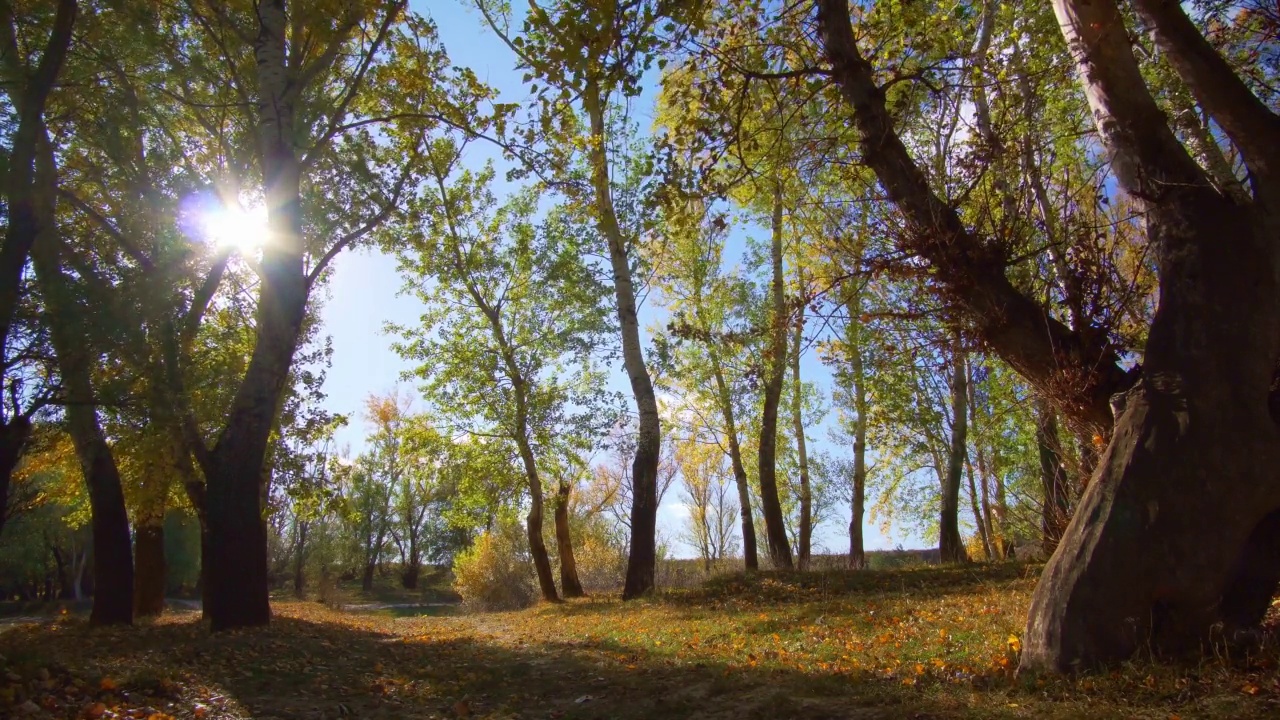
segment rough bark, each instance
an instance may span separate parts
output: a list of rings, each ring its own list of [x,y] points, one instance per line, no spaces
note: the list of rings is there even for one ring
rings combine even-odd
[[[166,582],[166,566],[164,550],[163,512],[158,517],[152,512],[144,517],[140,517],[135,530],[134,553],[135,581],[134,588],[134,613],[136,617],[153,617],[163,613]]]
[[[713,348],[709,348],[709,354],[721,413],[725,423],[725,434],[739,502],[741,531],[743,540],[744,568],[748,573],[759,569],[755,526],[750,495],[749,479],[743,461],[737,428],[735,411],[718,352]]]
[[[804,317],[802,312],[796,322],[793,350],[789,359],[791,364],[793,389],[792,406],[793,430],[796,436],[800,491],[800,521],[797,554],[798,569],[804,570],[808,568],[810,559],[812,536],[812,496],[802,407],[803,395],[800,367],[800,356],[803,339]]]
[[[783,206],[780,186],[775,186],[774,191],[771,236],[771,294],[772,302],[770,340],[765,359],[765,375],[758,457],[758,475],[769,556],[775,568],[791,570],[793,566],[791,551],[778,491],[776,476],[777,424],[781,395],[785,380],[787,347],[787,319],[782,258]]]
[[[1036,433],[1043,497],[1041,519],[1042,545],[1046,558],[1052,554],[1061,538],[1070,519],[1072,495],[1069,479],[1062,458],[1056,415],[1044,401],[1038,399],[1035,404],[1036,422]]]
[[[959,494],[967,448],[967,420],[968,410],[967,371],[965,355],[957,339],[954,349],[951,386],[952,394],[952,418],[951,437],[945,472],[942,479],[939,531],[939,551],[941,561],[945,563],[967,562],[968,558],[959,529]]]
[[[560,575],[562,595],[566,598],[584,597],[585,593],[577,573],[576,560],[573,550],[569,511],[570,495],[572,488],[569,483],[561,481],[558,487],[554,516],[556,538],[560,564]]]
[[[607,136],[604,101],[596,80],[589,80],[581,96],[588,115],[590,132],[589,159],[597,228],[608,245],[622,345],[623,364],[629,380],[638,411],[638,436],[631,474],[633,486],[630,526],[631,535],[623,599],[637,598],[653,590],[656,560],[657,476],[661,445],[661,426],[652,379],[645,361],[639,334],[635,288],[631,270],[631,244],[625,236],[619,224],[613,203],[609,164],[605,143]]]
[[[1274,240],[1280,231],[1263,175],[1255,175],[1255,205],[1243,207],[1221,193],[1178,142],[1144,84],[1120,13],[1111,0],[1056,0],[1053,5],[1122,187],[1145,205],[1147,230],[1157,267],[1160,298],[1145,349],[1141,381],[1115,400],[1116,428],[1074,516],[1034,593],[1025,637],[1022,668],[1063,670],[1126,658],[1141,647],[1166,652],[1194,651],[1259,622],[1280,579],[1280,488],[1270,475],[1280,453],[1280,431],[1267,406],[1280,346],[1280,256]],[[1214,65],[1174,18],[1166,53],[1215,118],[1233,116],[1250,168],[1266,168],[1280,140],[1270,122],[1257,123],[1255,103],[1230,97],[1230,84],[1220,77],[1205,85],[1187,77]],[[1182,14],[1176,3],[1134,2],[1161,31],[1159,12]]]

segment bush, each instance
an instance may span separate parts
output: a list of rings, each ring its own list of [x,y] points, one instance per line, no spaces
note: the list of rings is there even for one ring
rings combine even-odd
[[[453,567],[454,579],[453,587],[463,599],[464,605],[481,610],[519,609],[534,604],[535,594],[530,560],[517,532],[499,530],[480,535],[469,548],[455,555]]]
[[[625,576],[627,559],[625,550],[621,550],[610,542],[602,533],[590,532],[588,527],[575,538],[574,553],[580,582],[586,592],[599,594],[608,593],[621,589]]]

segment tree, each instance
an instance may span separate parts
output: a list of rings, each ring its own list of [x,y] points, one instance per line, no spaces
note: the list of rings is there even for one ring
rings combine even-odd
[[[733,521],[734,512],[725,465],[726,457],[720,449],[695,437],[676,441],[675,457],[685,491],[687,514],[685,539],[698,550],[703,560],[705,572],[710,573],[719,561],[736,552],[737,540],[734,534]]]
[[[406,12],[403,0],[346,5],[335,19],[327,6],[272,0],[248,8],[199,3],[188,4],[186,22],[199,29],[188,51],[194,56],[221,59],[224,85],[235,91],[242,126],[240,153],[259,182],[270,240],[261,251],[252,355],[212,447],[199,437],[190,438],[207,481],[209,540],[207,611],[217,631],[269,622],[265,529],[261,521],[262,469],[288,375],[301,337],[309,296],[335,255],[372,234],[407,201],[409,180],[423,135],[442,124],[469,122],[468,112],[489,92],[465,72],[450,78],[448,64],[429,23]]]
[[[959,530],[959,497],[967,450],[967,439],[969,404],[967,385],[968,375],[966,354],[958,339],[953,345],[950,361],[952,371],[951,384],[952,397],[950,422],[951,434],[945,473],[939,471],[939,477],[942,481],[939,529],[939,554],[943,562],[967,562],[968,558]]]
[[[850,569],[866,569],[866,559],[862,528],[865,516],[867,480],[866,445],[870,404],[868,400],[868,380],[864,359],[865,334],[862,311],[862,288],[857,281],[846,281],[842,289],[845,319],[843,334],[833,344],[831,361],[837,363],[835,396],[837,405],[842,407],[840,429],[852,445],[852,458],[849,469],[850,515],[848,564]]]
[[[41,188],[38,179],[37,154],[47,140],[46,109],[73,42],[73,30],[79,8],[76,0],[59,0],[50,22],[47,38],[40,48],[39,57],[23,56],[19,42],[19,11],[26,12],[27,8],[16,8],[11,1],[0,4],[0,71],[7,100],[17,115],[3,175],[3,202],[6,214],[5,234],[0,249],[0,361],[4,363],[6,390],[16,399],[21,393],[21,381],[14,376],[13,352],[18,339],[12,336],[18,320],[15,316],[23,295],[23,276],[28,264],[30,252],[41,234],[49,231],[54,219],[50,213],[40,213]],[[11,478],[31,432],[31,417],[40,406],[32,404],[27,407],[0,407],[0,509],[7,508]],[[105,612],[96,616],[101,623],[128,620]],[[0,510],[0,532],[6,519]],[[41,43],[37,40],[25,46],[30,48]]]
[[[1179,142],[1141,74],[1123,17],[1114,3],[1060,0],[1053,5],[1117,179],[1144,211],[1150,249],[1156,257],[1160,301],[1147,336],[1140,373],[1125,373],[1112,349],[1061,323],[1007,281],[999,263],[989,261],[979,238],[934,194],[895,132],[881,90],[857,47],[844,0],[818,0],[818,19],[825,51],[859,132],[865,160],[915,232],[910,236],[977,336],[1058,404],[1072,420],[1112,437],[1078,510],[1035,592],[1024,640],[1023,667],[1065,670],[1077,664],[1124,658],[1146,643],[1171,651],[1199,647],[1217,623],[1243,628],[1257,623],[1280,577],[1276,486],[1262,476],[1276,450],[1274,421],[1267,411],[1277,353],[1275,249],[1263,239],[1275,235],[1270,177],[1278,130],[1273,114],[1198,30],[1181,5],[1144,0],[1133,3],[1171,64],[1240,154],[1252,177],[1253,200],[1245,205],[1220,191]],[[1124,390],[1113,416],[1109,399]],[[1229,250],[1218,240],[1233,237]]]
[[[513,445],[524,473],[530,506],[526,519],[526,534],[542,594],[550,602],[559,598],[543,534],[545,468],[556,455],[604,431],[613,420],[592,356],[609,328],[603,302],[605,290],[582,259],[590,236],[565,209],[553,209],[541,225],[534,223],[537,196],[529,191],[516,194],[501,206],[489,188],[494,174],[491,166],[476,174],[457,170],[464,146],[441,141],[430,150],[430,174],[435,193],[429,208],[426,235],[399,254],[401,268],[408,273],[407,287],[428,305],[420,328],[396,328],[405,340],[395,346],[403,356],[422,362],[415,374],[426,382],[427,394],[439,410],[476,434],[501,438]],[[572,566],[571,537],[557,531],[561,555]],[[564,591],[570,597],[583,594],[572,579]]]
[[[559,157],[548,170],[555,174],[566,173],[575,160],[585,167],[585,178],[567,188],[590,213],[600,236],[605,240],[612,279],[624,367],[630,383],[638,415],[638,433],[631,473],[633,487],[628,568],[622,598],[638,598],[653,589],[656,560],[657,477],[662,438],[658,404],[641,340],[637,308],[639,285],[640,242],[647,223],[643,208],[630,208],[614,174],[618,169],[640,170],[632,175],[646,176],[642,162],[619,160],[617,154],[628,149],[619,136],[616,113],[625,100],[639,95],[641,77],[657,50],[656,25],[669,13],[680,11],[680,5],[646,1],[624,5],[576,0],[563,0],[530,9],[519,37],[511,37],[509,19],[496,2],[478,0],[477,4],[492,29],[499,34],[541,87],[534,86],[541,114],[536,124],[557,131],[542,138]]]
[[[673,341],[660,338],[673,366],[662,378],[663,388],[672,390],[698,419],[697,425],[713,436],[729,460],[737,491],[744,562],[746,571],[758,570],[755,521],[741,427],[751,394],[747,356],[751,353],[745,337],[750,334],[748,309],[754,302],[749,283],[722,268],[727,222],[720,216],[710,216],[706,202],[692,202],[688,208],[668,208],[664,227],[668,234],[667,248],[654,281],[662,291],[664,303],[674,316],[668,328]],[[703,407],[714,408],[704,416],[698,410]]]

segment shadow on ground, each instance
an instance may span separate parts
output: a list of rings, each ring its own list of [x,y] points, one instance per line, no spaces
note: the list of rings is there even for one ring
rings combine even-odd
[[[727,671],[723,666],[678,664],[600,642],[568,642],[519,647],[451,634],[403,635],[285,617],[277,618],[269,628],[213,635],[192,615],[190,620],[129,629],[95,630],[78,623],[15,629],[0,638],[0,648],[19,673],[53,665],[55,676],[69,665],[99,684],[106,677],[113,689],[106,701],[127,699],[131,707],[147,705],[176,717],[229,718],[426,718],[485,717],[556,718],[933,718],[969,715],[973,709],[938,703],[926,688],[909,688],[886,681],[773,670]],[[1016,708],[992,707],[978,714],[989,717],[1017,717]],[[83,712],[76,706],[61,715],[72,718]]]
[[[140,627],[95,630],[76,619],[8,629],[0,638],[0,717],[23,702],[49,711],[29,717],[81,717],[98,701],[107,712],[128,710],[204,720],[238,718],[324,720],[341,718],[716,719],[1043,718],[1275,717],[1276,706],[1238,693],[1238,686],[1192,695],[1171,685],[1169,694],[1084,694],[1077,683],[987,678],[959,684],[870,672],[845,673],[687,660],[560,627],[561,615],[612,609],[621,619],[635,606],[599,600],[502,616],[402,618],[327,610],[314,603],[283,603],[270,627],[214,635],[194,613],[179,613]],[[669,604],[679,613],[712,613],[715,604],[753,602],[768,608],[793,603],[795,596],[829,593],[860,602],[858,593],[923,592],[962,595],[979,586],[1022,581],[1024,569],[1013,566],[977,572],[963,569],[822,577],[824,573],[786,577],[731,578],[703,590],[660,596],[645,602]],[[60,705],[59,694],[84,693]]]

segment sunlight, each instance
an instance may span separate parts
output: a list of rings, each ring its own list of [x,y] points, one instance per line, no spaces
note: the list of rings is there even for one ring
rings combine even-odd
[[[247,209],[240,207],[228,207],[209,213],[204,219],[204,227],[206,236],[220,247],[232,247],[245,254],[252,253],[262,248],[269,238],[266,209],[262,207]]]

